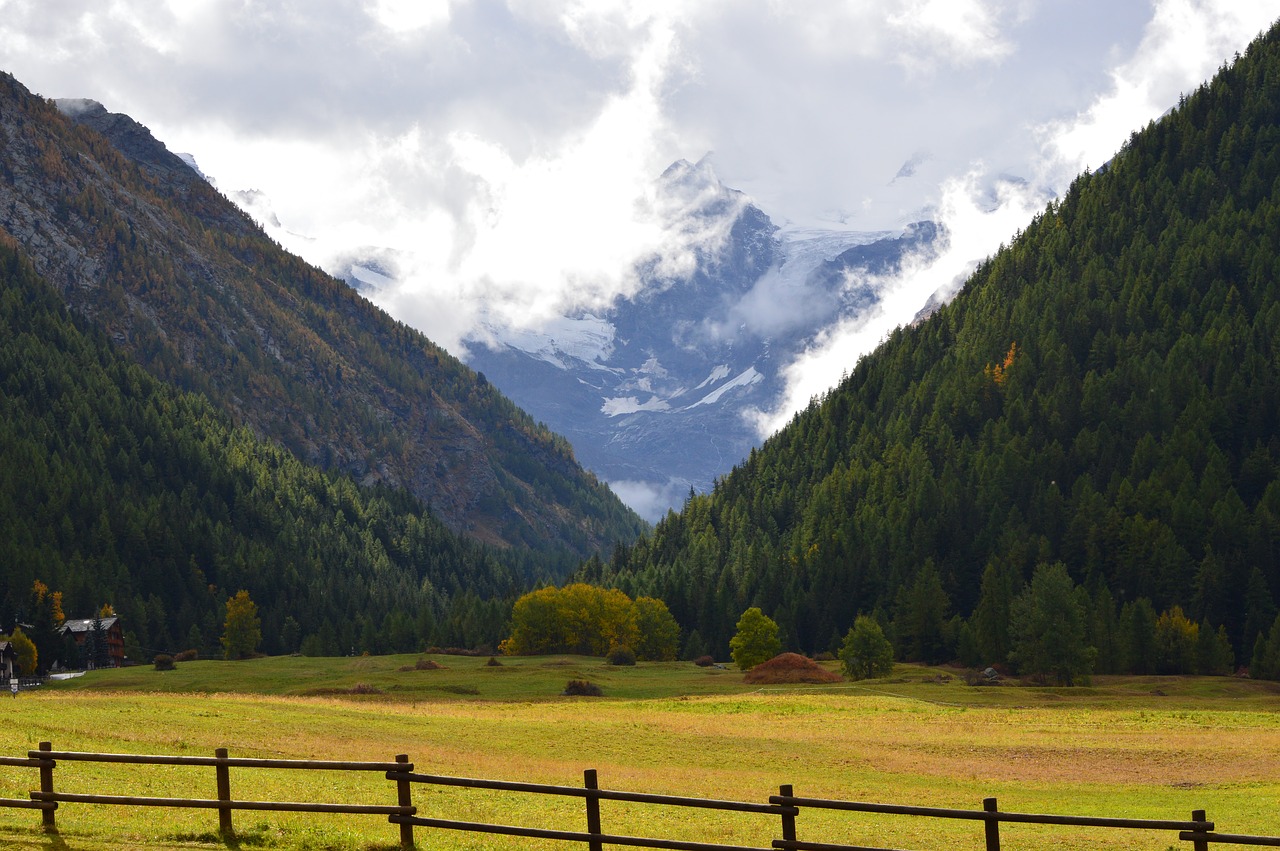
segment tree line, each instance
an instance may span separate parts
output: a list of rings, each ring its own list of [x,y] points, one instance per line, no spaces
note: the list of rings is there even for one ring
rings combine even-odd
[[[174,390],[122,358],[102,333],[68,312],[11,241],[0,234],[0,566],[0,629],[45,617],[30,593],[38,581],[57,594],[69,617],[90,616],[109,603],[122,619],[130,655],[214,648],[221,633],[223,601],[240,589],[249,590],[261,613],[264,651],[327,653],[411,651],[432,645],[495,646],[504,637],[512,600],[532,584],[549,578],[545,561],[528,549],[493,550],[449,532],[416,498],[401,490],[360,487],[348,477],[323,472],[229,421],[200,396]],[[52,648],[40,655],[51,662],[60,653]]]

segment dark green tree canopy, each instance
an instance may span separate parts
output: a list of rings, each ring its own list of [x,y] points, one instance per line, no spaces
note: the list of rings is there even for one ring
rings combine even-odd
[[[844,672],[853,680],[883,677],[892,673],[894,661],[893,649],[878,622],[866,615],[859,615],[843,641],[839,655]]]

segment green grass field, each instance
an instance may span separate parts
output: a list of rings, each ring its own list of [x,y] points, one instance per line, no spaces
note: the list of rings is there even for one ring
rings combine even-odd
[[[972,687],[944,671],[900,665],[891,679],[826,686],[747,687],[738,672],[676,663],[617,668],[579,657],[503,659],[501,667],[487,667],[483,658],[433,656],[441,670],[414,670],[415,656],[326,659],[276,658],[239,662],[199,661],[162,673],[147,667],[97,672],[5,700],[1,756],[20,756],[43,740],[60,750],[207,755],[224,745],[236,756],[388,761],[405,752],[421,772],[578,786],[586,768],[596,768],[603,788],[763,802],[784,783],[803,796],[980,809],[983,797],[996,796],[1003,811],[1178,819],[1204,808],[1222,833],[1280,834],[1280,699],[1272,684],[1217,678],[1099,678],[1091,688]],[[62,804],[57,837],[43,835],[36,811],[0,809],[0,847],[22,849],[219,848],[214,811]],[[381,816],[235,812],[239,848],[380,849],[397,847],[398,830]],[[798,821],[802,840],[897,848],[983,848],[981,823],[805,810]],[[779,825],[769,817],[603,802],[606,832],[768,847]],[[576,799],[416,786],[413,797],[421,815],[571,830],[584,829],[582,802]],[[379,774],[231,769],[232,795],[237,799],[395,803],[394,787]],[[62,761],[54,772],[58,791],[214,798],[212,768],[142,767]],[[1003,825],[1002,837],[1008,849],[1190,847],[1171,833]],[[421,848],[572,848],[569,844],[416,829]],[[0,797],[23,798],[39,783],[34,769],[0,767]],[[568,679],[588,679],[604,687],[605,698],[559,697]]]

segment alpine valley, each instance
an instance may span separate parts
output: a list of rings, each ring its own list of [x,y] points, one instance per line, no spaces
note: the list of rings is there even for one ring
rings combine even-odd
[[[654,256],[635,264],[636,294],[617,298],[604,310],[571,313],[531,329],[490,321],[468,339],[465,360],[524,409],[570,440],[579,459],[648,519],[656,521],[693,492],[705,492],[762,441],[758,419],[779,406],[784,388],[783,369],[831,324],[859,316],[878,305],[880,284],[908,255],[927,256],[944,236],[933,222],[921,220],[896,233],[780,228],[746,196],[723,185],[706,157],[695,164],[678,160],[659,177],[657,189],[665,232],[691,235],[680,247],[692,261],[673,271],[670,257]],[[335,272],[362,291],[375,292],[395,278],[395,255],[378,253],[344,262]],[[258,197],[242,196],[246,209],[271,225],[273,217]]]

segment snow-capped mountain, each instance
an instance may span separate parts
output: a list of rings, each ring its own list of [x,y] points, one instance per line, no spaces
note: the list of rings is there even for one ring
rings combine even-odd
[[[838,320],[859,314],[878,302],[876,278],[893,270],[906,251],[928,250],[939,235],[933,222],[916,223],[899,232],[858,232],[779,228],[746,197],[723,186],[705,161],[692,165],[682,160],[667,170],[659,181],[662,192],[694,204],[672,204],[690,218],[689,229],[726,234],[720,241],[700,248],[693,271],[678,277],[663,274],[662,257],[640,265],[642,286],[635,297],[618,299],[607,311],[561,317],[536,331],[490,325],[470,343],[468,362],[517,403],[571,441],[581,463],[609,482],[623,500],[652,521],[680,503],[690,490],[706,490],[761,442],[748,412],[774,409],[783,389],[779,372],[822,330]]]
[[[606,481],[636,512],[653,521],[680,505],[691,490],[704,491],[761,443],[752,413],[775,410],[785,389],[781,373],[824,328],[873,308],[879,300],[878,280],[894,271],[905,254],[933,250],[941,235],[936,224],[923,220],[898,231],[867,232],[779,227],[744,194],[723,185],[706,158],[696,163],[677,161],[659,177],[657,196],[680,262],[657,253],[636,265],[640,285],[633,297],[616,299],[607,309],[561,315],[530,329],[491,319],[469,337],[461,357],[530,414],[570,440],[580,463]],[[372,298],[395,288],[405,259],[389,248],[365,247],[327,262],[328,271]],[[252,191],[229,194],[277,239],[312,241],[283,227],[266,196]]]

